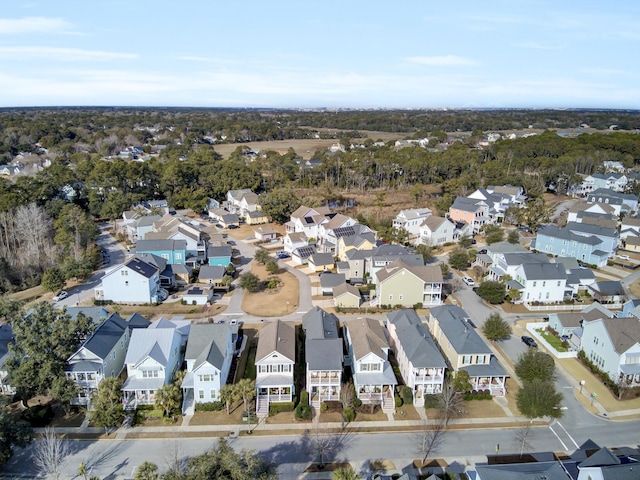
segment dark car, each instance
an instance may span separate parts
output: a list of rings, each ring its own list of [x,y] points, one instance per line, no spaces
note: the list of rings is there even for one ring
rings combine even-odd
[[[521,339],[523,343],[530,347],[536,347],[538,346],[534,339],[532,337],[526,336],[522,336]]]
[[[227,228],[232,229],[238,229],[239,227],[238,225],[232,224]]]

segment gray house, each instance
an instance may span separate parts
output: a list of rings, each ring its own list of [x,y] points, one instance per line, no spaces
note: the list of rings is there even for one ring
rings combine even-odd
[[[306,335],[305,348],[307,368],[306,387],[310,396],[310,403],[318,408],[323,401],[340,401],[341,380],[343,367],[342,363],[343,355],[342,343],[338,335],[338,319],[334,314],[330,314],[316,306],[302,317],[303,327]]]
[[[441,393],[445,375],[446,362],[415,310],[400,310],[387,314],[386,326],[389,333],[391,347],[395,350],[399,368],[406,385],[412,388],[414,406],[424,407],[424,395]]]

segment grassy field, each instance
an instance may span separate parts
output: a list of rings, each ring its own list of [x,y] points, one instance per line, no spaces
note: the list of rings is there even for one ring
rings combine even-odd
[[[296,277],[292,274],[281,269],[276,275],[280,279],[281,284],[278,288],[271,290],[265,290],[253,293],[245,292],[242,304],[242,309],[249,314],[257,316],[268,317],[272,317],[289,314],[295,311],[298,306],[299,292],[299,285]],[[251,271],[262,280],[272,277],[266,270],[264,265],[261,265],[257,262],[253,262]]]

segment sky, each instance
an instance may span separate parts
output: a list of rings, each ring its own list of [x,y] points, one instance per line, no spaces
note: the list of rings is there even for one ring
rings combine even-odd
[[[261,0],[0,0],[0,107],[39,106],[143,106],[321,108],[591,108],[640,109],[640,2],[635,0],[585,1],[563,0],[460,1]]]

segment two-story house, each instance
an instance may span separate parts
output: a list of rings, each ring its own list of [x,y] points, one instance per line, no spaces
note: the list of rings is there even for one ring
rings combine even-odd
[[[145,240],[181,240],[186,242],[185,248],[187,257],[203,257],[206,251],[207,243],[203,232],[201,231],[198,223],[191,220],[187,217],[180,217],[172,215],[166,215],[154,223],[152,232],[148,232],[145,236]]]
[[[118,377],[123,370],[125,357],[129,343],[131,329],[129,324],[117,314],[115,313],[104,320],[75,353],[68,359],[65,371],[66,377],[74,381],[77,386],[77,396],[71,400],[71,405],[88,405],[103,379],[110,377]]]
[[[424,260],[422,255],[412,253],[405,248],[399,245],[383,244],[373,249],[365,258],[365,272],[371,282],[375,283],[377,280],[377,272],[396,260],[402,260],[403,263],[410,266],[424,266]]]
[[[187,256],[187,245],[185,240],[166,240],[138,240],[135,249],[135,253],[139,255],[149,254],[157,256],[164,259],[169,264],[184,264]]]
[[[172,382],[175,373],[182,361],[180,350],[181,334],[174,328],[148,328],[146,329],[136,329],[132,331],[125,359],[125,363],[127,370],[127,378],[122,389],[124,409],[133,410],[140,405],[154,405],[157,390]]]
[[[160,289],[160,273],[157,267],[135,256],[127,260],[124,264],[118,265],[105,273],[99,286],[94,291],[96,300],[109,300],[115,303],[132,304],[150,304],[157,303],[160,299],[159,295]]]
[[[376,246],[376,242],[377,232],[362,224],[357,223],[352,226],[333,230],[337,240],[337,246],[336,255],[343,261],[347,261],[347,252],[353,249],[358,250],[373,250]]]
[[[607,189],[599,188],[588,194],[587,199],[587,203],[602,203],[610,205],[614,208],[614,214],[619,216],[621,212],[629,213],[638,212],[638,196],[634,194],[626,194]]]
[[[233,254],[233,250],[232,246],[228,245],[223,245],[221,246],[209,246],[207,250],[207,262],[209,266],[221,266],[226,268],[230,264],[232,263]]]
[[[449,219],[437,216],[431,214],[419,227],[419,232],[416,244],[423,244],[429,246],[440,246],[454,241],[456,234],[456,223]]]
[[[487,391],[494,396],[504,396],[506,392],[506,380],[508,376],[493,354],[490,348],[482,339],[470,322],[468,314],[461,308],[455,305],[444,305],[430,308],[430,312],[428,325],[433,337],[446,357],[453,373],[463,370],[469,374],[472,390]]]
[[[509,288],[515,288],[520,291],[521,295],[520,299],[525,302],[556,303],[562,302],[567,297],[571,298],[572,294],[571,289],[567,292],[566,288],[567,276],[564,265],[546,262],[539,263],[523,263],[516,268],[513,280],[508,284]]]
[[[342,366],[343,353],[342,342],[338,335],[338,319],[334,314],[330,314],[316,306],[302,316],[302,327],[305,333],[305,351],[307,367],[306,388],[310,396],[310,403],[318,408],[325,401],[340,401],[340,395],[343,364]]]
[[[328,221],[321,223],[318,230],[318,246],[320,251],[326,253],[337,254],[337,249],[338,235],[343,234],[345,228],[354,226],[357,222],[353,218],[337,213],[338,214],[327,215]]]
[[[581,349],[589,360],[602,370],[608,374],[612,381],[617,382],[621,379],[631,386],[640,386],[640,319],[633,316],[625,318],[600,318],[590,321],[586,320],[582,322],[582,329]]]
[[[405,307],[412,307],[417,304],[428,305],[438,305],[442,303],[442,286],[443,282],[442,271],[438,265],[408,265],[402,260],[396,260],[376,273],[376,298],[374,303],[379,306],[384,305],[401,305]]]
[[[538,230],[536,238],[531,243],[530,248],[535,251],[543,252],[550,255],[575,258],[580,262],[601,267],[606,265],[611,252],[606,250],[606,247],[601,239],[594,235],[579,235],[565,227],[558,227],[554,225],[548,225]]]
[[[428,208],[418,208],[416,209],[410,209],[402,210],[397,214],[392,223],[393,228],[406,231],[410,237],[417,237],[420,233],[420,227],[426,219],[432,215],[432,210]]]
[[[490,222],[489,211],[489,205],[483,200],[464,197],[457,197],[449,209],[449,218],[456,222],[463,222],[472,226],[473,233],[479,233],[484,224]]]
[[[445,376],[446,363],[428,331],[423,324],[417,313],[413,310],[400,310],[387,314],[386,325],[389,334],[391,347],[395,352],[401,374],[405,382],[413,391],[413,402],[416,407],[424,407],[424,395],[441,393]]]
[[[365,318],[344,320],[345,333],[344,338],[347,348],[354,385],[357,396],[363,404],[380,404],[383,411],[391,412],[395,410],[394,399],[394,392],[397,381],[388,357],[390,347],[381,323],[377,319]]]
[[[240,217],[246,218],[250,212],[252,212],[260,210],[258,195],[254,193],[249,189],[240,189],[238,190],[231,190],[227,192],[226,199],[226,206],[229,212],[237,214]]]
[[[295,388],[294,383],[295,351],[295,327],[288,323],[278,320],[269,323],[260,330],[259,334],[255,360],[256,370],[256,412],[259,417],[268,417],[270,402],[292,402]]]
[[[221,324],[197,323],[190,326],[185,355],[186,373],[181,386],[183,393],[183,414],[192,414],[196,403],[206,403],[220,400],[220,389],[227,384],[238,334],[238,325]]]

